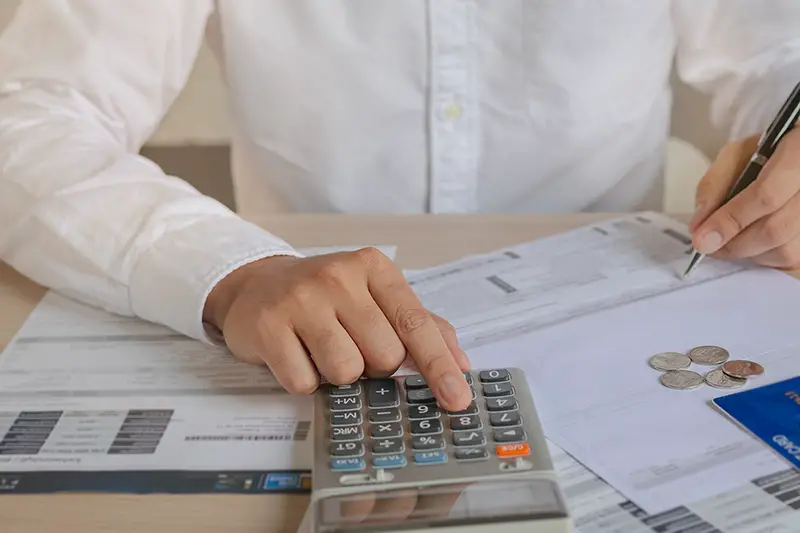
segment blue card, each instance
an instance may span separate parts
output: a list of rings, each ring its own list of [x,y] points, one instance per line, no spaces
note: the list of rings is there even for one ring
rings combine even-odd
[[[795,466],[800,468],[800,376],[714,399],[712,403]]]

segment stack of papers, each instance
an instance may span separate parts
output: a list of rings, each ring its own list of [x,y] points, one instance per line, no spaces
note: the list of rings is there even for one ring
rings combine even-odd
[[[579,532],[800,531],[800,475],[773,451],[711,407],[711,400],[727,393],[707,386],[682,392],[662,387],[647,360],[658,351],[685,351],[696,345],[716,344],[729,348],[732,358],[758,360],[767,370],[759,385],[800,374],[800,336],[795,317],[800,295],[800,282],[782,273],[708,258],[686,281],[679,278],[688,261],[689,238],[683,225],[656,213],[642,213],[600,223],[550,238],[406,274],[426,307],[452,321],[475,367],[517,366],[525,369],[559,475]],[[310,400],[286,395],[267,371],[235,361],[226,351],[192,342],[160,327],[99,312],[50,293],[0,359],[0,488],[11,492],[48,492],[81,480],[99,491],[252,492],[271,490],[307,490],[311,465]],[[15,436],[34,426],[41,442]],[[114,471],[113,484],[102,476]]]

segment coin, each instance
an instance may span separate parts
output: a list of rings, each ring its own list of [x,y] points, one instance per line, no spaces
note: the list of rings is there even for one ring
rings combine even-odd
[[[747,380],[728,376],[720,367],[718,369],[711,371],[705,375],[705,382],[713,387],[723,389],[731,389],[743,386]]]
[[[693,389],[699,386],[703,383],[703,377],[699,374],[695,372],[687,370],[675,370],[673,371],[669,371],[661,375],[659,379],[662,384],[668,388],[684,390]]]
[[[689,356],[694,363],[701,365],[718,365],[727,361],[729,357],[729,353],[726,349],[716,346],[699,346],[691,349],[688,353]]]
[[[649,361],[651,367],[660,371],[668,371],[684,369],[690,366],[691,360],[689,357],[681,353],[675,352],[662,352],[651,357]]]
[[[761,364],[746,360],[734,360],[726,362],[722,367],[722,370],[729,376],[733,378],[745,379],[751,377],[755,377],[763,374],[764,370]]]

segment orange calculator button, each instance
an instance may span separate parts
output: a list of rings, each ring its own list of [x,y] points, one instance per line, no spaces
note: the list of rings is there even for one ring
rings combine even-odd
[[[498,445],[496,451],[498,457],[517,457],[530,455],[530,446],[526,443],[517,443],[515,444],[510,444]]]

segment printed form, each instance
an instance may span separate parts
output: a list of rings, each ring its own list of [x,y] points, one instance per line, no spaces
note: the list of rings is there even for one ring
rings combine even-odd
[[[78,490],[165,490],[178,492],[221,491],[307,490],[309,486],[312,457],[311,398],[288,396],[266,368],[239,362],[224,348],[207,345],[185,337],[169,329],[133,318],[112,315],[49,291],[0,357],[0,492],[50,491],[56,488]],[[300,249],[301,254],[310,255],[355,249],[351,246]],[[378,246],[387,256],[394,257],[394,246]],[[81,476],[69,475],[80,470]]]
[[[565,234],[411,274],[411,279],[424,304],[455,324],[474,366],[516,366],[525,370],[547,437],[614,487],[644,513],[657,514],[693,502],[697,502],[786,470],[788,464],[709,405],[710,400],[727,392],[706,386],[686,391],[671,390],[658,383],[660,373],[649,366],[648,358],[661,351],[685,352],[694,346],[712,344],[728,348],[732,359],[753,359],[767,368],[766,374],[746,385],[750,387],[800,373],[800,336],[795,315],[800,297],[800,283],[786,274],[708,258],[686,281],[679,278],[688,261],[689,240],[684,226],[660,214],[644,213],[585,227]],[[703,374],[712,368],[693,365],[691,369]]]

